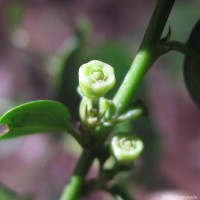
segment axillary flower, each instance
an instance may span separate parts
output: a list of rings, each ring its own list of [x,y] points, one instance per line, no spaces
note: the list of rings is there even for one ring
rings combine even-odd
[[[143,142],[136,136],[129,132],[120,132],[122,133],[118,133],[112,138],[111,143],[111,149],[113,154],[117,161],[121,162],[122,163],[129,163],[133,161],[139,156],[143,149]]]
[[[79,70],[79,83],[82,94],[88,98],[94,100],[104,96],[110,89],[112,89],[116,82],[114,71],[113,67],[103,62],[97,60],[93,60],[83,65],[82,65]]]

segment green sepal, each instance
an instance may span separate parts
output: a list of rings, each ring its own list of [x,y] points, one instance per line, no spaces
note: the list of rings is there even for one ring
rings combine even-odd
[[[20,136],[34,134],[39,133],[63,131],[67,131],[69,126],[70,116],[69,110],[65,106],[59,102],[50,100],[38,100],[20,105],[10,110],[3,115],[0,119],[0,125],[5,126],[7,129],[0,134],[0,139],[14,138]]]

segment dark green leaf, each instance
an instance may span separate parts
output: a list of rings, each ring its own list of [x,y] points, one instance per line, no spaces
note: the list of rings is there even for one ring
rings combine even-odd
[[[200,20],[199,20],[192,31],[187,43],[190,53],[186,57],[184,65],[184,75],[186,84],[189,92],[193,100],[200,106]]]
[[[1,133],[0,138],[1,139],[14,138],[19,136],[32,134],[39,133],[59,131],[66,131],[69,123],[70,114],[67,108],[62,104],[56,101],[48,100],[38,100],[27,103],[23,104],[12,109],[5,113],[0,119],[0,125],[6,125],[7,129]]]

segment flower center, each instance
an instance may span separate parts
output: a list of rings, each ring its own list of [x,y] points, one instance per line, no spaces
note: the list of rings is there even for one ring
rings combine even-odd
[[[100,69],[91,69],[90,73],[90,77],[96,82],[104,81],[106,77],[102,70]]]
[[[134,146],[135,146],[132,141],[133,140],[131,140],[127,138],[123,138],[122,140],[121,138],[121,145],[124,150],[128,151],[132,149],[133,147]]]
[[[124,149],[128,151],[130,150],[131,146],[131,142],[129,141],[125,141],[124,144]]]

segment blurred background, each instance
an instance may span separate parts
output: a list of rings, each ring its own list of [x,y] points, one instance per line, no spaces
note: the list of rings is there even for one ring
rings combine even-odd
[[[76,91],[78,83],[77,71],[80,65],[92,59],[99,59],[114,66],[117,78],[117,84],[108,97],[112,98],[133,60],[145,31],[156,2],[152,0],[98,0],[94,1],[89,0],[30,0],[0,0],[0,114],[15,106],[35,99],[53,99],[63,102],[71,110],[74,126],[78,119],[78,107],[80,99]],[[137,162],[133,171],[128,175],[120,175],[121,180],[135,196],[135,200],[160,200],[166,192],[171,195],[192,195],[200,198],[200,112],[189,96],[183,80],[183,55],[175,52],[171,52],[156,61],[138,90],[135,99],[140,99],[146,103],[149,111],[149,117],[135,121],[132,125],[133,130],[142,138],[145,144],[145,149],[141,159]],[[60,134],[38,135],[0,142],[0,182],[11,189],[27,199],[50,200],[57,200],[73,169],[80,152],[79,148],[71,137]],[[193,27],[200,17],[200,2],[196,0],[188,1],[177,0],[175,4],[163,34],[167,33],[169,26],[172,30],[171,40],[178,40],[185,43]],[[108,200],[113,198],[103,192],[82,198],[90,200]],[[89,176],[94,177],[97,169],[94,167]]]

